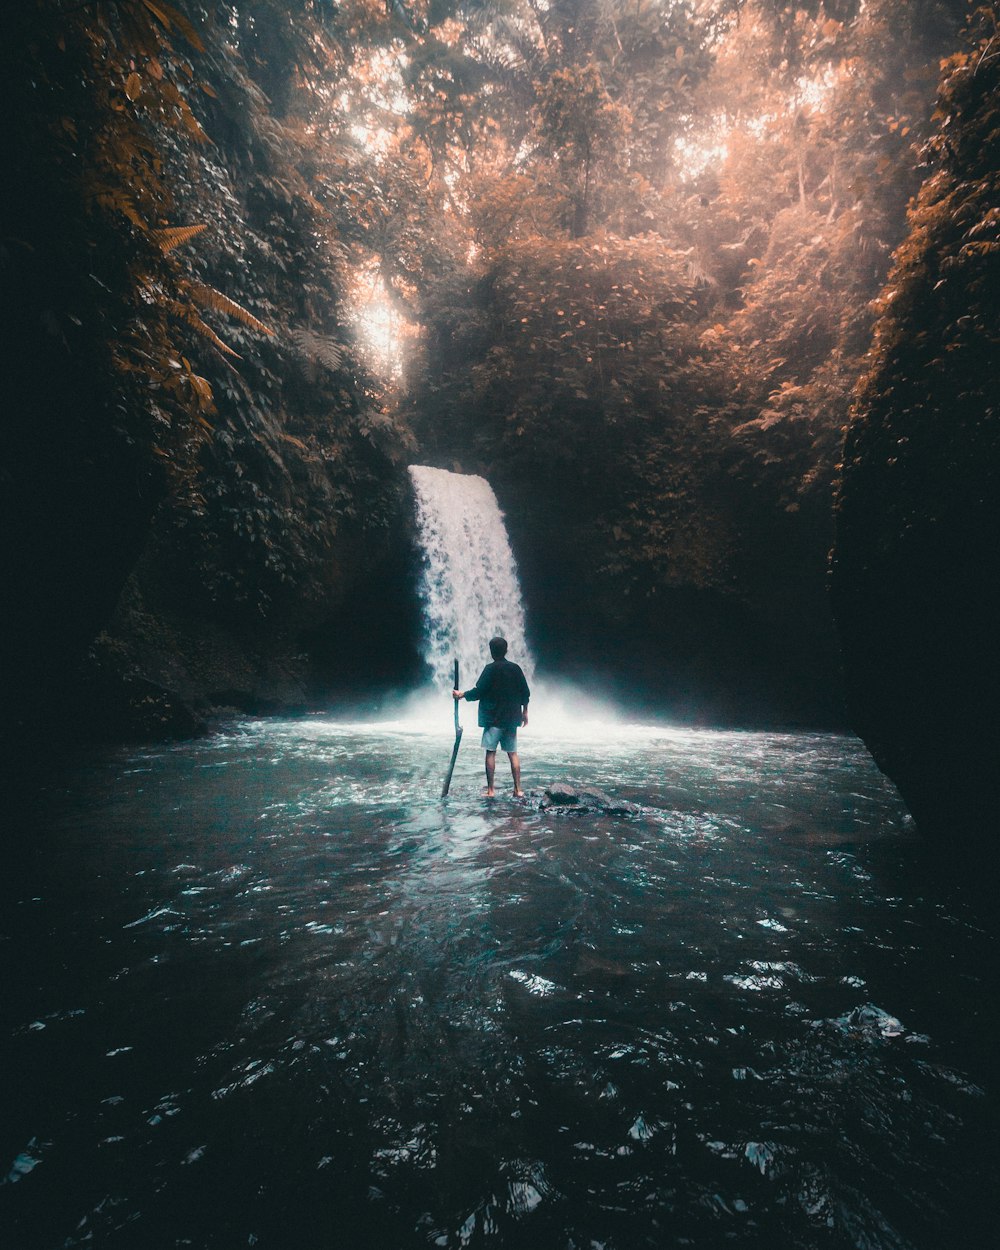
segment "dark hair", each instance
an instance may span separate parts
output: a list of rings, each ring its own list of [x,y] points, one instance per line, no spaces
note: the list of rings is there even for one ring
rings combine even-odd
[[[492,658],[496,660],[503,658],[506,654],[508,647],[507,641],[502,636],[496,636],[490,640],[489,647]]]

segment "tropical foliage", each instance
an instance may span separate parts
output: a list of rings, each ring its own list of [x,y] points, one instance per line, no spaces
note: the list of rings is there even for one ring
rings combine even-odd
[[[422,442],[445,459],[480,465],[515,498],[525,535],[542,526],[554,558],[589,584],[588,629],[607,638],[627,620],[662,650],[672,612],[663,595],[683,589],[730,599],[735,620],[747,609],[768,646],[831,675],[837,661],[826,609],[825,560],[832,538],[832,488],[854,382],[864,366],[877,297],[903,229],[905,204],[920,182],[914,152],[929,128],[940,51],[954,39],[954,18],[938,4],[812,4],[620,5],[605,1],[518,9],[528,49],[504,41],[506,16],[491,27],[509,59],[489,91],[497,121],[463,157],[450,199],[449,228],[468,240],[449,269],[426,272],[418,316],[426,331],[410,371],[410,418]],[[559,630],[578,635],[576,601]],[[518,130],[502,121],[505,109],[521,111]]]
[[[853,383],[865,365],[877,298],[921,175],[916,155],[929,134],[940,58],[956,48],[961,3],[874,0],[504,0],[256,0],[252,3],[30,0],[9,15],[0,67],[7,114],[27,119],[7,132],[0,251],[7,289],[4,334],[12,358],[7,511],[24,618],[11,637],[22,647],[39,613],[31,567],[60,567],[47,594],[87,600],[88,612],[55,646],[90,636],[147,543],[148,586],[222,621],[267,621],[287,632],[321,618],[399,512],[405,460],[420,457],[487,471],[518,511],[514,529],[545,525],[547,556],[536,558],[535,576],[584,588],[565,598],[573,620],[584,597],[593,644],[613,628],[663,641],[683,595],[725,604],[779,655],[834,669],[824,587],[832,486]],[[367,340],[376,322],[392,330],[380,357]],[[67,541],[77,512],[94,518]],[[107,568],[89,589],[97,551]]]
[[[839,492],[834,588],[838,619],[850,668],[849,690],[856,723],[877,758],[900,786],[919,821],[953,835],[956,829],[984,835],[991,826],[982,817],[992,801],[998,740],[995,711],[1000,692],[1000,667],[996,655],[998,555],[994,537],[1000,524],[1000,432],[996,409],[996,351],[1000,326],[996,296],[1000,266],[1000,9],[984,5],[973,15],[974,46],[948,58],[935,116],[936,132],[922,153],[930,172],[910,212],[908,235],[897,253],[887,287],[879,300],[874,347],[857,393]]]

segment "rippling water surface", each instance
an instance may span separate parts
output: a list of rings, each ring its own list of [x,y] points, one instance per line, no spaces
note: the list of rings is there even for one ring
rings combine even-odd
[[[604,1250],[675,1246],[924,1250],[989,1242],[995,1183],[993,937],[974,889],[933,870],[895,795],[851,738],[617,728],[575,739],[523,734],[525,802],[480,797],[481,754],[470,729],[448,800],[437,797],[451,746],[447,731],[309,720],[250,722],[205,741],[96,759],[40,794],[1,884],[5,1105],[0,1130],[0,1243],[8,1250],[85,1246],[334,1248],[487,1247]],[[547,782],[578,778],[643,805],[638,817],[575,816],[539,811],[536,792]]]

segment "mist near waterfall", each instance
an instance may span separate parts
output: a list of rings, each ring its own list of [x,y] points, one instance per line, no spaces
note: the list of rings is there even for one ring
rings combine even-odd
[[[423,656],[430,679],[426,688],[404,697],[395,707],[385,708],[379,719],[398,720],[415,728],[433,725],[449,717],[454,659],[459,661],[461,689],[469,689],[490,660],[488,641],[497,634],[508,639],[508,658],[522,666],[532,690],[528,727],[522,731],[527,742],[533,732],[580,738],[625,722],[621,712],[611,701],[597,696],[576,685],[540,673],[528,642],[529,627],[518,574],[503,515],[492,487],[483,477],[424,466],[411,466],[420,567],[419,593],[424,613]],[[475,706],[462,701],[462,716],[475,722]]]

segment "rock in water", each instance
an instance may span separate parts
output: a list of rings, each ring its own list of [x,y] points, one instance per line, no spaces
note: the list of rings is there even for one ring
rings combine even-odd
[[[600,813],[618,815],[638,815],[641,811],[640,806],[628,801],[614,798],[597,787],[561,782],[553,784],[545,789],[539,805],[542,810],[558,809],[563,811],[577,813]]]

